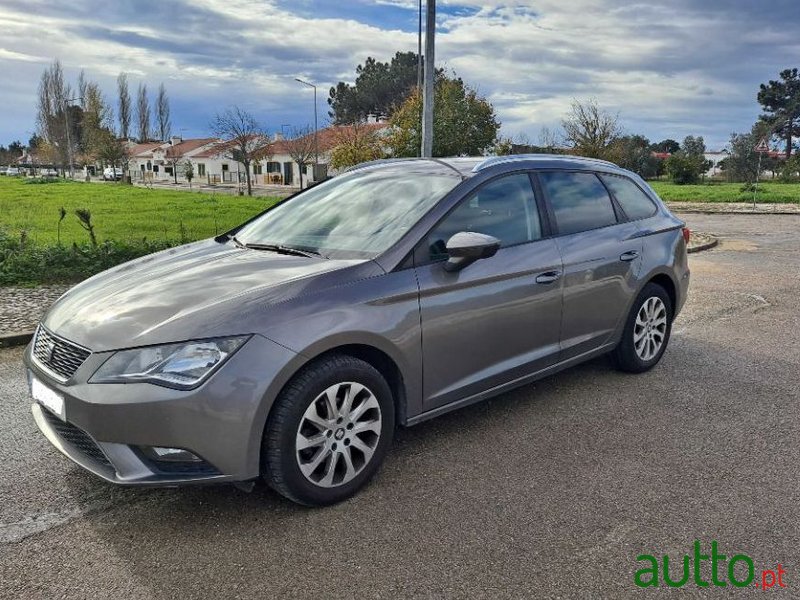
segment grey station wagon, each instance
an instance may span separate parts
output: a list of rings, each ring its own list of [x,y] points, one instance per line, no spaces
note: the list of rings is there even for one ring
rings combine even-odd
[[[228,481],[247,488],[259,477],[287,498],[308,505],[328,505],[353,495],[374,475],[390,447],[395,427],[411,425],[495,395],[608,352],[623,371],[642,372],[656,365],[667,347],[672,322],[687,298],[687,231],[642,179],[608,162],[571,157],[534,155],[484,158],[390,160],[364,164],[279,203],[226,234],[138,259],[100,274],[69,290],[47,313],[25,355],[36,423],[51,443],[72,460],[107,481],[128,485],[171,485]]]

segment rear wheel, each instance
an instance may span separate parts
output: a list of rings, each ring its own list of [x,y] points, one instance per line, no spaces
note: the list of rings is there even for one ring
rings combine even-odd
[[[643,289],[634,303],[628,316],[622,338],[613,354],[618,368],[623,371],[637,373],[649,370],[659,362],[669,342],[673,315],[672,301],[666,291],[659,285],[650,282]]]
[[[394,428],[394,409],[391,391],[383,376],[371,365],[357,358],[342,355],[328,357],[306,367],[290,382],[277,400],[267,425],[262,445],[262,467],[264,479],[274,489],[286,497],[298,503],[314,506],[333,504],[352,496],[365,485],[378,469],[390,447]]]

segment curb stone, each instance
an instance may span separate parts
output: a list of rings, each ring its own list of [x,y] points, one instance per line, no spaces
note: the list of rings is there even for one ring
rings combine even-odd
[[[708,234],[699,234],[697,237],[704,241],[691,245],[687,249],[687,253],[695,253],[710,249],[718,245],[719,241],[718,238]],[[692,237],[696,237],[692,231]],[[690,245],[692,240],[690,238]]]
[[[676,213],[684,213],[724,215],[800,215],[800,204],[794,203],[757,203],[754,210],[752,203],[742,202],[728,202],[668,201],[667,205],[670,210]]]
[[[9,347],[25,345],[33,338],[34,331],[22,332],[6,333],[0,334],[0,348],[9,348]]]

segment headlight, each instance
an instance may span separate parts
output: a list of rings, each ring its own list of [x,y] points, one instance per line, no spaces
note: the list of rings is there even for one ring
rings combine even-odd
[[[206,379],[246,342],[249,336],[229,337],[147,347],[115,352],[90,378],[89,383],[123,383],[148,382],[178,389],[191,389]]]

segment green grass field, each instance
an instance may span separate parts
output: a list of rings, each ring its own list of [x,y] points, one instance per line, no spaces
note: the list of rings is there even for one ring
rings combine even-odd
[[[88,242],[88,235],[81,227],[74,213],[75,209],[89,209],[99,242],[106,240],[122,241],[147,239],[153,241],[179,239],[181,221],[189,239],[200,239],[216,235],[240,223],[274,203],[278,199],[263,197],[251,198],[223,194],[213,195],[179,191],[141,188],[119,184],[63,182],[50,184],[26,184],[23,179],[0,177],[0,225],[10,236],[18,236],[22,230],[27,231],[28,238],[39,244],[56,244],[60,207],[68,213],[61,226],[61,244]]]
[[[741,191],[742,183],[712,183],[693,185],[678,185],[665,181],[650,181],[648,182],[664,201],[673,202],[753,202],[753,192]],[[800,183],[780,183],[769,182],[758,184],[757,202],[770,203],[800,203]]]
[[[0,177],[0,226],[12,237],[25,230],[29,239],[45,245],[56,243],[60,207],[68,211],[61,228],[61,244],[88,242],[88,235],[81,227],[73,211],[82,207],[91,211],[98,240],[130,241],[145,238],[152,241],[180,239],[181,221],[188,239],[199,239],[215,235],[232,227],[274,203],[276,198],[251,198],[222,194],[214,195],[157,189],[148,189],[117,184],[65,182],[50,184],[26,184],[23,179]],[[750,202],[753,198],[753,192],[742,192],[739,183],[714,183],[698,185],[677,185],[663,181],[652,181],[651,185],[664,201],[733,202],[737,201]],[[800,184],[769,183],[759,185],[758,202],[800,203]]]

